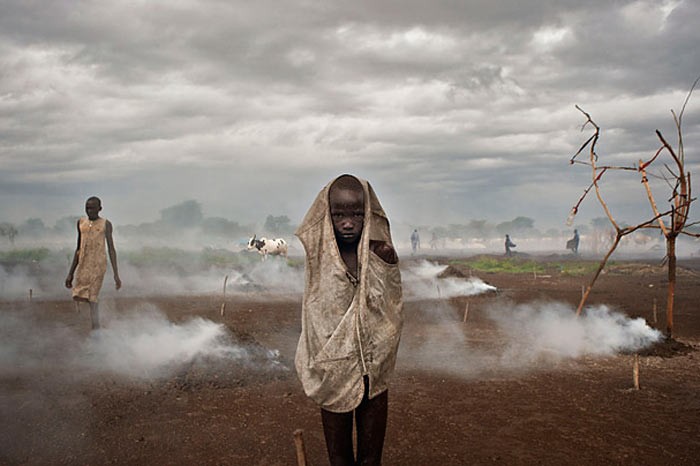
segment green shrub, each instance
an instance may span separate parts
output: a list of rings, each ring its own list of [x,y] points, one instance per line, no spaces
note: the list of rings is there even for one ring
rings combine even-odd
[[[204,270],[212,268],[230,268],[260,260],[260,255],[244,252],[234,252],[224,249],[205,248],[200,251],[189,251],[177,248],[163,247],[145,247],[139,250],[127,251],[119,254],[119,258],[137,267],[154,267],[176,269],[183,271],[200,269]]]
[[[0,251],[0,261],[4,262],[19,263],[40,262],[49,257],[50,251],[48,248],[42,247],[40,248],[16,249],[8,251]]]
[[[528,261],[515,258],[503,258],[501,259],[493,257],[479,257],[474,259],[458,260],[450,261],[449,264],[455,266],[467,267],[477,271],[499,273],[534,273],[532,272],[542,273],[546,270],[543,264],[533,261]]]
[[[588,275],[592,275],[597,269],[600,263],[594,262],[580,262],[568,262],[560,264],[560,272],[562,275],[575,276]],[[611,264],[608,264],[608,269]]]

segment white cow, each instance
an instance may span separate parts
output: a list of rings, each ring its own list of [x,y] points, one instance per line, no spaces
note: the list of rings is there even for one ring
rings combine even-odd
[[[268,255],[279,255],[287,258],[288,246],[286,241],[280,238],[276,239],[268,239],[263,237],[257,240],[255,235],[249,240],[247,248],[249,250],[256,249],[263,257],[261,258],[265,261]]]

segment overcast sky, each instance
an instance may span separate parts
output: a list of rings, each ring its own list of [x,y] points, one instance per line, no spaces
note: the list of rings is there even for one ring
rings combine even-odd
[[[676,142],[671,109],[679,110],[700,69],[700,0],[639,1],[577,0],[331,1],[327,0],[259,1],[22,1],[0,0],[0,221],[20,222],[29,217],[42,217],[48,224],[65,215],[82,215],[85,198],[94,194],[103,198],[104,215],[117,224],[153,221],[163,208],[192,198],[201,201],[206,216],[222,216],[244,222],[262,222],[268,214],[289,216],[297,224],[318,191],[331,178],[346,171],[371,180],[392,221],[412,225],[459,223],[470,219],[509,220],[520,214],[536,219],[536,226],[565,228],[567,214],[591,178],[586,166],[569,166],[568,159],[591,132],[579,132],[584,117],[573,106],[582,105],[603,129],[598,153],[609,163],[634,164],[640,157],[649,158],[658,147],[655,128]],[[650,211],[636,172],[612,175],[603,186],[621,220],[647,219]],[[688,169],[700,175],[700,92],[691,97],[683,121]],[[593,198],[583,205],[581,221],[603,215]]]

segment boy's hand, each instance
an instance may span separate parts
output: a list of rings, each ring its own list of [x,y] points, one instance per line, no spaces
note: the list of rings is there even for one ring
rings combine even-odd
[[[118,275],[114,277],[115,282],[115,286],[116,290],[119,290],[121,288],[122,284],[121,280]]]
[[[68,275],[65,281],[65,287],[69,289],[72,288],[72,284],[73,276],[71,273],[70,275]]]
[[[387,243],[382,241],[373,241],[370,245],[370,249],[378,256],[387,263],[392,264],[396,264],[398,261],[398,257],[393,247]]]

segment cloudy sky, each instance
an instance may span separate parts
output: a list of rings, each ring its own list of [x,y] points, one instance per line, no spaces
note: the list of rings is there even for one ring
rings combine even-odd
[[[586,166],[569,166],[568,159],[590,133],[579,131],[584,118],[573,105],[583,106],[603,129],[598,151],[607,163],[633,164],[657,149],[656,128],[676,141],[671,109],[679,110],[700,70],[700,3],[696,0],[575,0],[353,1],[308,0],[247,2],[222,0],[116,1],[0,1],[0,221],[20,222],[29,217],[42,217],[48,224],[65,215],[81,215],[86,196],[102,196],[106,214],[115,224],[148,222],[158,217],[160,209],[192,198],[201,201],[206,216],[222,216],[246,222],[262,222],[267,214],[288,215],[297,223],[317,192],[331,177],[348,171],[371,180],[393,222],[421,225],[484,219],[503,222],[521,214],[536,219],[536,226],[565,228],[566,215],[591,178]],[[650,217],[636,173],[612,175],[603,186],[622,220]],[[700,174],[700,94],[694,94],[683,119],[688,169]],[[603,214],[592,198],[583,206],[581,222]]]

